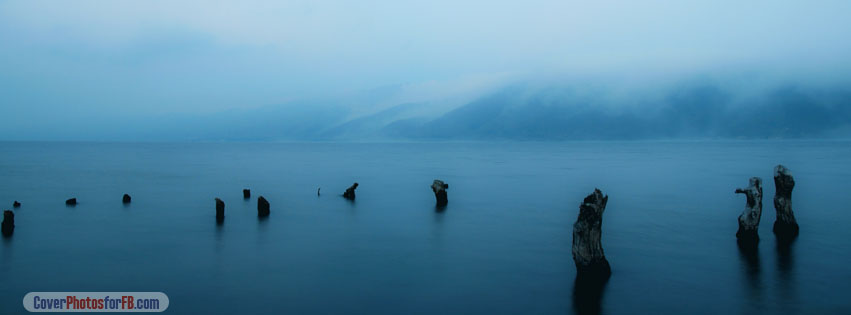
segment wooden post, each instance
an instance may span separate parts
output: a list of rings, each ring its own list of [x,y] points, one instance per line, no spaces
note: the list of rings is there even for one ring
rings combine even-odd
[[[258,217],[266,217],[270,215],[270,205],[268,201],[262,196],[261,195],[258,199],[257,207],[258,211]]]
[[[762,180],[758,177],[752,177],[749,181],[749,186],[746,188],[739,188],[735,190],[735,193],[745,194],[747,198],[747,202],[744,210],[738,218],[739,228],[736,234],[740,245],[753,246],[759,242],[758,229],[761,218],[762,204]]]
[[[582,277],[588,279],[608,279],[611,273],[611,269],[609,263],[605,257],[601,242],[601,236],[602,216],[605,210],[608,197],[603,195],[598,188],[594,192],[586,197],[580,206],[580,210],[578,218],[574,225],[572,253],[577,269],[577,278]]]
[[[777,237],[783,240],[793,240],[799,233],[799,227],[796,221],[792,208],[792,191],[795,185],[794,179],[788,169],[782,165],[777,165],[774,170],[774,179],[776,190],[774,200],[774,204],[776,211],[776,220],[773,227],[773,231]]]
[[[0,230],[2,230],[2,235],[6,237],[10,236],[13,234],[15,226],[14,221],[14,213],[10,210],[5,210],[4,212],[2,224],[0,224]]]
[[[358,186],[358,183],[355,183],[347,189],[346,190],[343,194],[343,197],[350,200],[355,200],[355,190]]]
[[[225,203],[221,200],[219,198],[215,198],[216,208],[216,219],[219,223],[223,222],[225,214]]]
[[[431,187],[435,195],[436,199],[436,206],[441,207],[447,205],[448,201],[446,190],[448,188],[448,184],[445,184],[443,181],[435,179]]]

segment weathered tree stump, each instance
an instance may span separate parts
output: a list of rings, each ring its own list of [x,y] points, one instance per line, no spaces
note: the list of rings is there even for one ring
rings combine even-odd
[[[758,227],[761,219],[762,203],[762,180],[758,177],[752,177],[749,181],[749,186],[746,188],[739,188],[735,190],[735,193],[745,194],[747,198],[747,202],[744,210],[738,218],[739,228],[736,234],[739,244],[745,246],[752,246],[757,244],[759,240],[758,231]]]
[[[2,233],[2,235],[7,237],[12,235],[14,231],[15,226],[14,221],[14,213],[9,210],[5,210],[4,212],[2,224],[0,224],[0,230]]]
[[[13,208],[19,208],[21,205],[21,203],[17,201],[14,201],[13,204]]]
[[[796,221],[792,208],[792,191],[795,185],[794,179],[788,169],[782,165],[777,165],[774,170],[774,179],[776,190],[774,200],[774,204],[776,211],[776,220],[773,227],[773,231],[777,237],[783,240],[793,240],[799,233],[799,227]]]
[[[358,183],[354,183],[353,185],[346,189],[347,190],[343,193],[343,197],[350,200],[355,200],[355,190],[358,186]]]
[[[131,203],[131,196],[127,194],[124,194],[122,198],[122,203],[127,204],[127,203]]]
[[[223,222],[225,215],[225,203],[221,200],[219,198],[215,198],[216,210],[216,219],[219,223]]]
[[[601,236],[602,216],[605,210],[608,197],[603,195],[599,189],[595,189],[595,191],[586,197],[580,206],[580,210],[578,218],[574,225],[573,236],[572,254],[577,268],[577,278],[581,277],[585,280],[607,280],[611,273],[610,265],[605,257],[601,242]]]
[[[268,201],[262,196],[261,195],[258,199],[257,205],[258,213],[258,217],[266,217],[270,215],[270,205]]]
[[[66,205],[76,205],[77,203],[77,202],[76,198],[70,198],[72,199],[67,199],[65,202]]]
[[[431,187],[435,195],[436,199],[436,206],[443,206],[447,205],[448,201],[446,190],[448,188],[448,184],[445,184],[443,181],[435,179]]]
[[[243,189],[243,195],[244,199],[249,199],[251,194],[249,189]]]

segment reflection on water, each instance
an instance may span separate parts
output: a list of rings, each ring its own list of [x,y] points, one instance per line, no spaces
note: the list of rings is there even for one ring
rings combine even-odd
[[[743,301],[747,312],[772,310],[784,313],[796,313],[799,308],[798,294],[794,268],[794,241],[784,241],[777,239],[775,245],[774,257],[775,255],[777,279],[764,279],[762,274],[763,268],[758,247],[739,246],[739,251],[747,292]],[[770,303],[766,303],[765,297],[768,293]],[[771,240],[764,240],[764,244]]]
[[[595,278],[577,276],[574,282],[573,293],[573,306],[574,314],[581,315],[598,314],[602,314],[602,300],[605,290],[606,285],[609,279],[605,278],[601,279]]]
[[[12,237],[13,239],[13,235],[11,236],[6,236],[0,237],[2,240],[3,247],[2,262],[4,265],[8,262],[11,262],[11,257],[13,252],[12,248],[13,244]]]
[[[740,243],[738,244],[739,256],[742,264],[742,268],[746,284],[746,296],[743,300],[748,309],[747,311],[759,310],[763,302],[762,294],[763,288],[761,273],[761,264],[759,254],[759,248],[756,246],[743,245]]]
[[[216,252],[221,252],[224,246],[224,221],[218,221],[217,219],[217,223],[215,226],[215,246]]]
[[[778,287],[779,293],[778,300],[783,303],[782,307],[784,311],[789,311],[789,313],[796,313],[798,305],[795,279],[794,274],[794,239],[787,241],[778,239],[776,246],[777,273],[779,282]]]

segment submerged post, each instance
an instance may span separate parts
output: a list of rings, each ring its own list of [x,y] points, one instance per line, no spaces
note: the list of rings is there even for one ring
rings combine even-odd
[[[354,200],[355,198],[355,190],[358,186],[358,184],[356,181],[353,185],[346,189],[347,190],[343,193],[343,197],[350,200]]]
[[[244,199],[249,199],[250,197],[250,190],[248,189],[243,189],[243,195]]]
[[[258,199],[257,205],[258,211],[258,217],[266,217],[270,215],[270,205],[268,201],[262,196],[261,195]]]
[[[447,205],[448,201],[447,196],[446,189],[448,189],[448,184],[445,184],[443,181],[435,179],[431,187],[435,195],[436,201],[436,206],[443,206]]]
[[[14,213],[9,210],[5,210],[3,214],[3,220],[0,228],[2,235],[7,237],[12,235],[14,231],[15,226],[14,221]]]
[[[796,221],[792,208],[792,191],[795,185],[794,179],[788,169],[782,165],[777,165],[774,170],[774,179],[776,190],[774,200],[774,204],[776,211],[776,220],[773,227],[773,231],[778,238],[785,240],[790,240],[795,238],[799,233],[799,227]]]
[[[740,245],[755,245],[759,242],[758,229],[761,217],[762,205],[762,192],[761,178],[757,177],[752,177],[749,181],[749,186],[746,188],[739,188],[735,190],[735,193],[745,194],[747,198],[747,202],[744,210],[738,218],[739,228],[736,234],[738,241]]]
[[[131,201],[131,196],[127,194],[124,194],[122,198],[122,202],[125,204],[130,203]]]
[[[216,219],[219,223],[223,222],[224,218],[225,204],[221,199],[217,198],[215,198],[216,210]]]
[[[65,202],[66,205],[76,205],[77,203],[77,202],[76,198],[70,198],[72,199],[67,199]]]
[[[595,279],[602,280],[608,279],[611,273],[610,265],[605,257],[601,242],[601,234],[602,216],[606,206],[608,197],[603,195],[598,188],[594,192],[586,197],[580,206],[580,210],[578,218],[573,227],[573,239],[572,252],[577,270],[577,279],[581,278],[591,280]]]
[[[13,208],[19,208],[21,205],[21,203],[16,200],[16,201],[13,202]]]

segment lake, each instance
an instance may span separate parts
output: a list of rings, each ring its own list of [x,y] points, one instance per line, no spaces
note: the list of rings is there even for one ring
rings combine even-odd
[[[16,232],[0,244],[0,314],[23,313],[22,298],[30,291],[164,291],[171,301],[167,313],[248,314],[282,313],[305,314],[471,314],[560,314],[599,309],[606,314],[796,314],[851,313],[851,183],[851,141],[637,141],[625,142],[286,143],[0,143],[0,206],[10,210],[15,199],[23,204],[15,210]],[[571,254],[572,230],[581,200],[597,187],[610,197],[603,219],[602,245],[613,272],[599,300],[573,299],[576,270]],[[779,247],[771,230],[775,219],[773,169],[779,162],[790,169],[797,183],[793,193],[793,208],[802,232],[790,248]],[[764,178],[764,197],[758,254],[742,255],[736,244],[737,217],[745,207],[745,197],[733,190],[746,186],[753,175]],[[438,212],[430,185],[435,178],[449,183],[447,208]],[[257,216],[257,197],[262,195],[271,203],[271,216],[261,221]],[[226,203],[224,224],[215,223],[215,197]],[[356,201],[350,202],[339,195],[354,182],[359,182]],[[250,187],[253,197],[244,201],[241,189]],[[63,204],[71,196],[79,200],[73,208]],[[132,204],[121,204],[124,193],[132,195]]]

